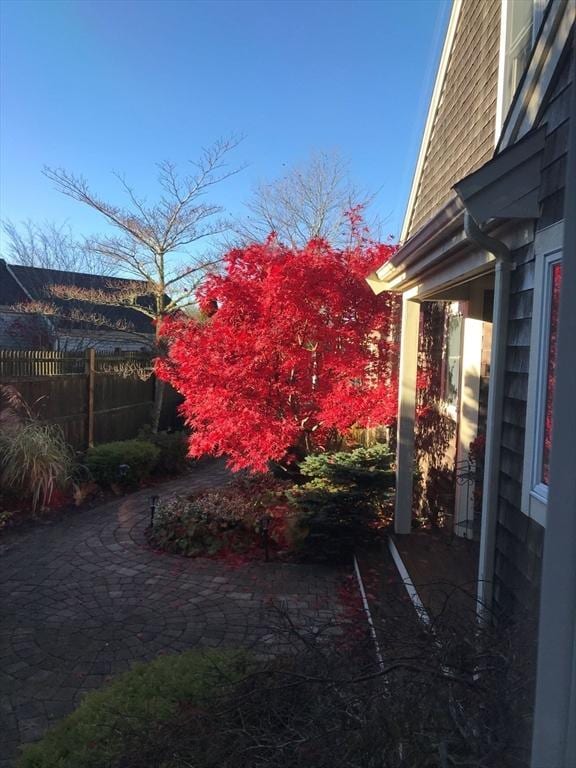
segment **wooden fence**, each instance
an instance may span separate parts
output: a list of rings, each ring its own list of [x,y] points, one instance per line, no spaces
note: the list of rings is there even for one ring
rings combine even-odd
[[[156,383],[152,370],[152,359],[149,354],[136,352],[111,353],[88,350],[74,353],[37,350],[12,350],[0,349],[0,383],[15,387],[39,418],[46,422],[60,425],[68,442],[80,451],[92,444],[133,438],[144,425],[150,423]],[[170,387],[166,386],[160,424],[161,429],[181,427],[176,409],[182,398]]]

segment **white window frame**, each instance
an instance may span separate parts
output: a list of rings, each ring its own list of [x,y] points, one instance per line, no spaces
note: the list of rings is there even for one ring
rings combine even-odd
[[[552,266],[562,261],[563,235],[563,222],[559,222],[537,233],[534,244],[535,265],[533,303],[525,437],[522,491],[522,511],[541,525],[545,527],[548,496],[548,486],[542,482],[542,469],[544,434],[544,422],[546,403],[546,378],[548,367],[552,288]]]
[[[512,94],[506,93],[506,83],[508,32],[510,22],[511,4],[515,0],[502,0],[501,5],[500,33],[498,75],[495,135],[495,147],[499,141],[501,132],[506,116],[504,109],[505,102],[510,100]],[[533,48],[540,27],[548,0],[532,0],[532,26],[531,39]]]
[[[533,20],[532,35],[532,44],[534,46],[540,30],[548,2],[552,0],[534,0]]]

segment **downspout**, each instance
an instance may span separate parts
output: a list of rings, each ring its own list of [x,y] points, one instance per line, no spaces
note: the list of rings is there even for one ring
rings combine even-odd
[[[495,274],[492,343],[490,362],[490,380],[488,400],[481,522],[481,531],[477,597],[479,617],[486,621],[491,613],[493,589],[496,532],[497,528],[499,479],[503,405],[511,272],[514,267],[511,258],[510,250],[503,242],[488,235],[482,230],[467,209],[464,218],[464,230],[468,239],[474,242],[494,256],[496,260]]]

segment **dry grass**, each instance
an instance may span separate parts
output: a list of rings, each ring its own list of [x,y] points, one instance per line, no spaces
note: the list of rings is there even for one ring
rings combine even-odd
[[[33,511],[46,504],[56,488],[61,487],[70,480],[75,461],[74,451],[65,441],[62,431],[58,426],[44,424],[34,417],[30,408],[13,388],[4,386],[0,392],[0,478],[4,489],[30,500]]]

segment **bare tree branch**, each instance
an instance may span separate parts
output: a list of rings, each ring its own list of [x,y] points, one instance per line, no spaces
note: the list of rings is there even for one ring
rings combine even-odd
[[[240,139],[234,137],[217,141],[213,146],[203,150],[199,160],[192,163],[194,173],[180,176],[174,164],[166,160],[158,165],[158,182],[162,192],[157,203],[150,203],[136,193],[121,174],[115,174],[129,203],[128,208],[109,203],[92,192],[86,180],[63,169],[44,168],[44,172],[60,192],[99,212],[116,231],[118,235],[92,238],[86,243],[89,250],[118,269],[132,274],[155,286],[155,298],[159,306],[159,316],[163,311],[166,286],[174,284],[193,272],[205,270],[214,264],[213,259],[207,259],[193,246],[227,230],[231,222],[221,218],[222,207],[204,199],[210,188],[239,172],[243,167],[227,168],[227,155],[238,146]],[[186,269],[175,271],[171,265],[175,259],[188,264]]]
[[[242,139],[233,136],[219,141],[201,151],[199,159],[191,162],[192,172],[180,174],[174,164],[166,160],[157,166],[157,181],[161,191],[157,201],[150,203],[135,191],[122,174],[114,173],[128,202],[125,207],[110,203],[93,192],[84,178],[60,168],[45,168],[44,173],[60,192],[98,212],[114,231],[111,235],[90,238],[86,244],[88,251],[118,271],[135,277],[139,282],[118,284],[106,290],[54,285],[51,290],[54,298],[97,305],[128,307],[154,320],[156,340],[158,346],[162,318],[192,305],[191,297],[202,277],[217,266],[220,257],[199,247],[230,228],[230,222],[222,217],[223,207],[205,199],[212,188],[239,172],[243,167],[228,167],[228,157]],[[75,308],[63,313],[69,318],[98,323],[90,309]],[[158,386],[152,425],[157,428],[161,405],[162,386]]]
[[[236,223],[234,232],[243,241],[258,241],[275,231],[281,241],[293,247],[303,247],[310,239],[322,237],[336,246],[346,244],[349,238],[346,214],[351,208],[359,205],[366,207],[370,205],[374,196],[360,191],[350,182],[347,164],[338,153],[321,152],[312,155],[304,166],[290,168],[284,176],[269,182],[257,184],[252,197],[246,204],[249,214],[244,220]]]
[[[40,224],[27,220],[18,225],[9,220],[2,222],[2,256],[10,263],[25,266],[59,270],[84,272],[98,274],[113,274],[113,269],[110,264],[105,264],[98,254],[92,251],[85,241],[81,241],[74,237],[72,230],[67,224],[58,225],[53,222],[45,222]]]

